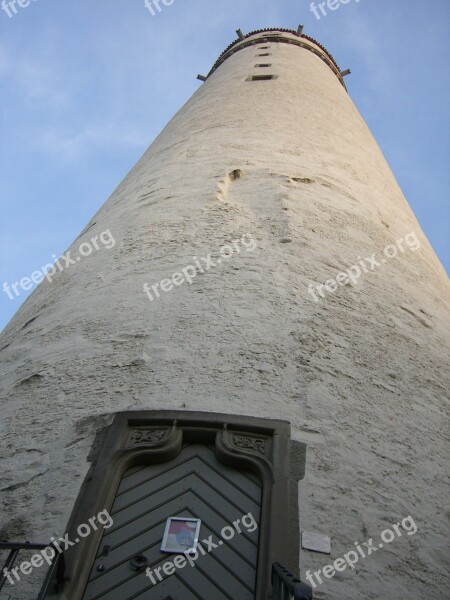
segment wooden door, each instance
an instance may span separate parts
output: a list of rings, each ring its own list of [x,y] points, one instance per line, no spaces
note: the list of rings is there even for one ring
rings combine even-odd
[[[250,472],[236,470],[220,463],[215,456],[214,447],[200,444],[186,444],[176,458],[162,464],[137,466],[128,470],[123,476],[110,513],[114,523],[103,535],[82,600],[254,600],[255,595],[262,488],[259,479]],[[193,567],[188,563],[167,577],[162,570],[164,563],[173,561],[176,555],[161,553],[160,548],[167,517],[198,517],[202,522],[199,539],[205,554],[199,551]],[[149,567],[152,579],[146,573],[144,567]],[[143,570],[136,570],[140,560]],[[223,539],[221,533],[226,526],[226,534]]]

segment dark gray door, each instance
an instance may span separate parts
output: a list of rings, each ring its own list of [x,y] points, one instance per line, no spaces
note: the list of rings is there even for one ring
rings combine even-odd
[[[254,600],[256,577],[261,499],[261,484],[253,474],[235,470],[222,464],[216,459],[213,447],[198,444],[186,445],[176,459],[161,464],[134,467],[124,474],[110,513],[115,523],[105,532],[82,600]],[[168,561],[173,562],[176,555],[162,554],[160,548],[167,517],[194,517],[202,520],[199,541],[209,539],[217,548],[202,542],[206,555],[200,553],[194,567],[188,564],[168,577],[160,570],[161,582],[154,572]],[[137,556],[144,556],[153,574],[154,584],[144,571],[135,571],[130,560]],[[253,516],[257,528],[248,517],[236,527],[233,523],[249,513]],[[222,539],[221,531],[228,526],[225,537],[231,537],[232,528],[235,532],[231,540]]]

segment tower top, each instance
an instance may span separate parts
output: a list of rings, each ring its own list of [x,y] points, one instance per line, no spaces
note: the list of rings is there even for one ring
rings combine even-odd
[[[234,41],[224,50],[215,63],[205,79],[214,73],[230,56],[243,49],[256,44],[268,42],[286,43],[300,47],[312,52],[324,61],[335,74],[346,89],[343,78],[350,70],[342,71],[329,51],[313,38],[303,34],[303,26],[300,25],[297,30],[286,29],[282,28],[272,28],[256,30],[249,33],[245,34],[239,29],[237,30],[238,38]]]

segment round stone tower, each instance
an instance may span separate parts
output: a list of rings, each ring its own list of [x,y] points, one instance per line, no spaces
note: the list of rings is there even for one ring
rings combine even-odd
[[[0,337],[2,420],[2,518],[0,539],[44,541],[65,531],[88,468],[95,437],[122,411],[172,410],[222,413],[290,421],[292,439],[307,443],[306,475],[299,488],[300,529],[331,537],[331,555],[301,550],[301,577],[309,571],[317,598],[356,600],[363,598],[445,598],[446,491],[445,414],[449,355],[448,280],[369,130],[348,95],[341,72],[330,53],[300,30],[272,29],[242,34],[221,56],[196,93],[175,116],[14,317]],[[356,548],[366,549],[354,566],[313,574]]]

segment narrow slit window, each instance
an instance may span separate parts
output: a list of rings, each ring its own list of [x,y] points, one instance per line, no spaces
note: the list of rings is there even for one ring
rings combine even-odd
[[[248,81],[262,81],[273,80],[278,78],[278,75],[269,74],[266,74],[262,75],[256,75],[250,76],[245,80]]]
[[[267,68],[272,66],[272,64],[268,63],[261,63],[259,64],[255,64],[255,68]]]
[[[260,57],[264,57],[272,55],[269,53],[260,53],[262,54],[258,54],[255,56]]]

